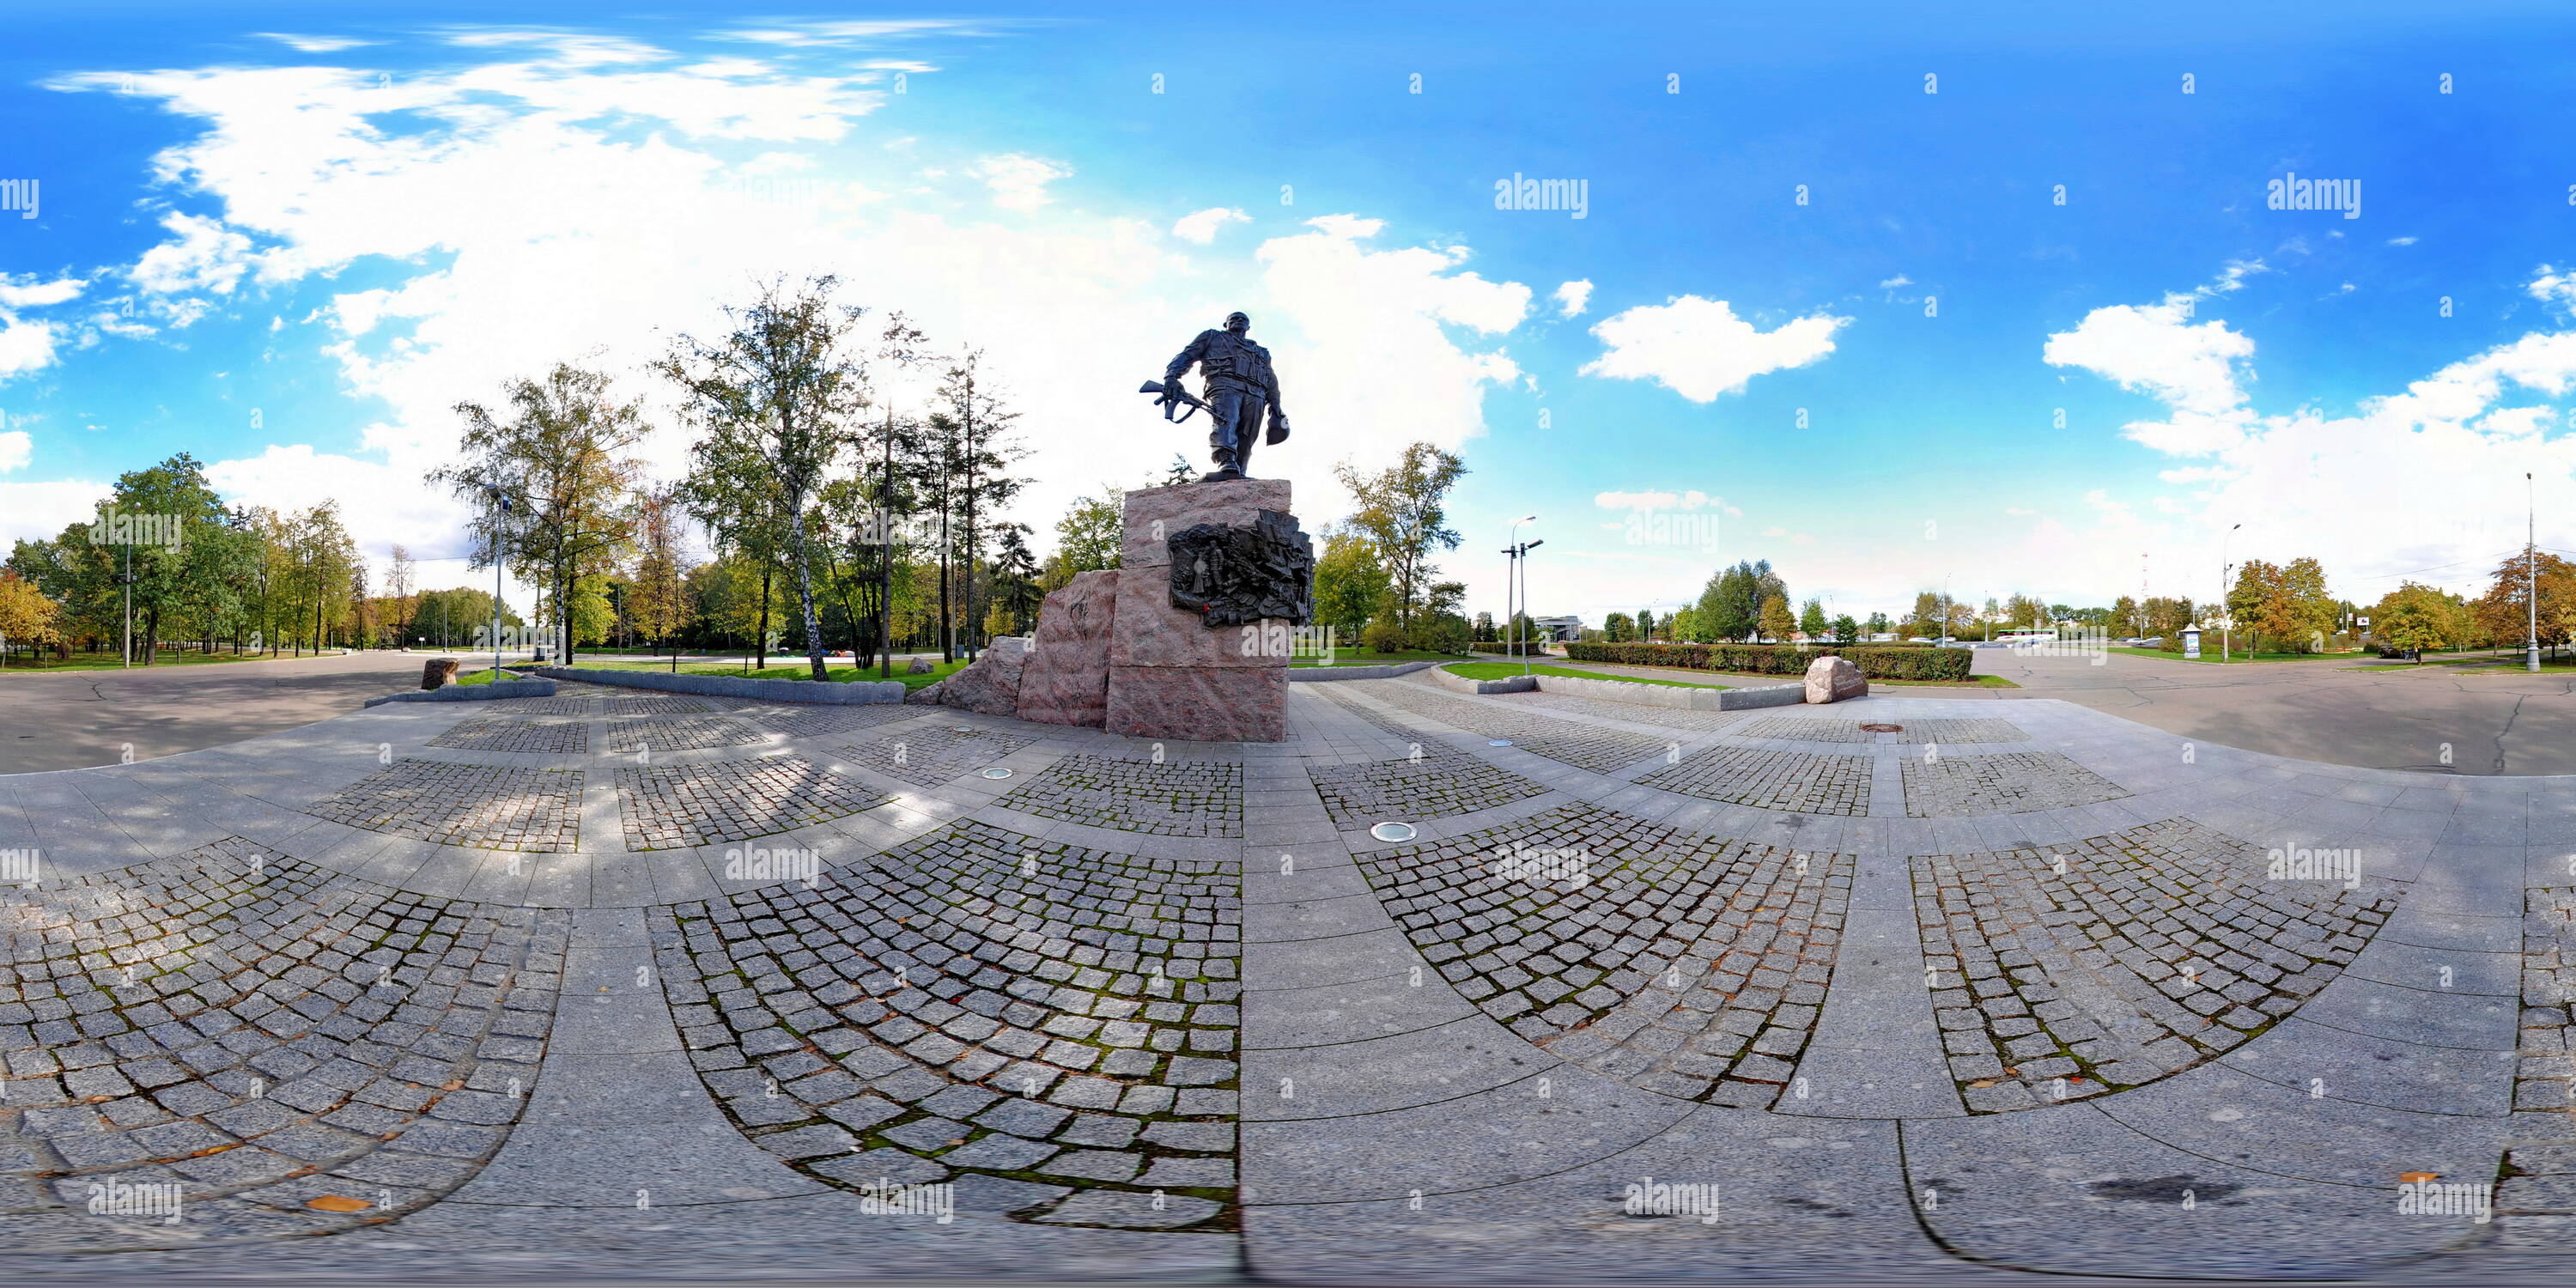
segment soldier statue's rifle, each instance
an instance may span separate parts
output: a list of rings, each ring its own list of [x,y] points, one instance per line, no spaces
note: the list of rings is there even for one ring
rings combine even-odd
[[[1189,394],[1176,381],[1168,386],[1162,382],[1149,380],[1142,385],[1138,392],[1157,395],[1166,420],[1173,423],[1185,423],[1197,410],[1207,410],[1207,405],[1200,399]],[[1176,418],[1172,413],[1184,405],[1188,408]]]

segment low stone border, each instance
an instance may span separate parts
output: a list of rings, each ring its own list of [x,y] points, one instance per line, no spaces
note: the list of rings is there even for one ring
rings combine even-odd
[[[1442,661],[1428,660],[1398,664],[1297,668],[1290,668],[1291,682],[1318,682],[1346,680],[1395,678],[1422,670],[1445,665]]]
[[[1435,681],[1443,687],[1461,693],[1482,695],[1533,691],[1539,688],[1538,677],[1534,675],[1511,676],[1498,680],[1480,681],[1457,675],[1444,667],[1433,672]]]
[[[607,669],[587,670],[557,667],[536,667],[533,672],[553,680],[566,680],[703,695],[816,704],[894,704],[904,702],[907,689],[900,681],[818,682]]]
[[[393,702],[454,702],[554,696],[557,687],[551,679],[519,679],[480,685],[450,684],[434,690],[396,692],[367,699],[363,705],[370,708]]]

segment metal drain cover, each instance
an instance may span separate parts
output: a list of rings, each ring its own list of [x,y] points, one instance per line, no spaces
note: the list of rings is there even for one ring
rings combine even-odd
[[[1374,825],[1370,830],[1370,834],[1378,840],[1394,843],[1406,842],[1415,839],[1417,832],[1416,828],[1409,824],[1397,822],[1385,822]]]
[[[1014,771],[1008,768],[1000,767],[994,767],[982,771],[982,777],[989,779],[1006,779],[1013,776]]]
[[[1873,733],[1894,733],[1903,731],[1903,725],[1888,723],[1865,723],[1859,726],[1862,731]]]

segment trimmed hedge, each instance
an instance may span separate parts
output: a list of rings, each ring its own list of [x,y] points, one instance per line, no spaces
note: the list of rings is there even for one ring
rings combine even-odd
[[[1566,645],[1568,660],[1771,675],[1802,675],[1819,656],[1840,656],[1858,667],[1866,679],[1969,681],[1973,654],[1965,649],[1911,645],[1821,645],[1803,649],[1786,645],[1627,643],[1574,643]]]

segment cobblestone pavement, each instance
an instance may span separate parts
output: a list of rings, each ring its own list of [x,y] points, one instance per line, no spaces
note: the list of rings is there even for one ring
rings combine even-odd
[[[1359,857],[1372,887],[1420,954],[1468,1000],[1513,1032],[1569,1061],[1661,1094],[1745,1107],[1766,1106],[1779,1096],[1815,1026],[1831,975],[1852,879],[1849,856],[1797,854],[1739,841],[1721,841],[1593,807],[1575,806],[1437,844],[1371,852]]]
[[[1749,711],[1704,711],[1618,702],[1560,693],[1534,692],[1493,696],[1505,705],[1583,714],[1622,722],[1707,732],[1729,729],[1749,718]]]
[[[12,1254],[42,1249],[89,1251],[319,1234],[374,1223],[425,1207],[474,1176],[502,1145],[534,1084],[556,1001],[567,915],[426,898],[337,875],[233,837],[163,861],[15,895],[0,911],[12,950],[0,976],[0,1048],[9,1074],[0,1115],[0,1157],[22,1160],[0,1175],[0,1223]]]
[[[893,798],[859,781],[834,773],[803,757],[783,756],[744,761],[623,768],[615,772],[628,850],[649,851],[747,839],[780,833],[886,804]]]
[[[1681,712],[1545,694],[1475,699],[1401,680],[1293,685],[1290,742],[1152,763],[1150,742],[915,707],[726,702],[633,716],[572,687],[562,715],[397,704],[234,748],[0,783],[0,1266],[17,1281],[621,1278],[1081,1279],[1298,1282],[1988,1282],[2036,1275],[2463,1282],[2557,1276],[2576,1217],[2576,877],[2576,781],[2446,779],[2312,765],[2173,740],[2064,703],[1875,696],[1831,714]],[[2492,1222],[2399,1213],[2399,1176],[2494,1186]],[[732,867],[723,845],[811,827],[834,868]],[[2273,878],[2274,839],[2367,856],[2356,885]],[[1721,1185],[1715,1223],[1628,1211],[1629,1185]],[[954,1222],[871,1211],[864,1198],[914,1183],[953,1186]],[[1942,743],[2012,735],[1999,750],[1815,737],[1866,718]],[[589,731],[569,771],[507,756],[562,728]],[[556,847],[529,862],[427,843]],[[1412,818],[1421,839],[1385,847],[1361,828]]]
[[[577,848],[578,812],[584,775],[578,772],[454,764],[406,758],[305,808],[313,816],[370,830],[452,845],[539,852],[571,852]]]
[[[1037,741],[1033,736],[1000,733],[981,728],[936,724],[901,731],[844,749],[851,763],[923,787],[938,787],[960,776],[985,768]]]
[[[1811,814],[1867,815],[1875,763],[1868,757],[1722,747],[1703,750],[1636,780],[1642,784],[1710,800]]]
[[[1909,720],[1891,734],[1863,729],[1864,723],[1897,723],[1889,721],[1829,720],[1774,716],[1755,721],[1734,732],[1743,737],[1843,743],[1870,743],[1881,739],[1898,744],[1990,743],[2027,741],[2028,735],[2006,720],[1974,718]]]
[[[2129,792],[2055,751],[1939,758],[1908,756],[1901,761],[1908,815],[1915,817],[1946,817],[2026,812],[2076,806],[2124,798]]]
[[[471,719],[461,722],[431,741],[428,746],[447,749],[531,754],[582,754],[588,751],[588,726],[579,722],[502,719]]]
[[[923,717],[924,708],[899,704],[858,704],[789,709],[782,707],[750,708],[741,713],[741,717],[765,732],[800,738],[873,727]]]
[[[1490,739],[1506,739],[1524,750],[1582,769],[1604,774],[1666,749],[1665,740],[1516,710],[1493,702],[1458,697],[1411,680],[1342,681],[1390,705]]]
[[[1951,1073],[1975,1113],[2024,1109],[2151,1082],[2225,1053],[2260,1033],[2318,992],[2359,954],[2397,906],[2388,883],[2371,877],[2353,891],[2332,882],[2270,880],[2264,852],[2184,820],[2172,820],[2061,846],[1917,858],[1913,877],[1927,969]]]
[[[1543,795],[1547,789],[1541,784],[1442,746],[1423,747],[1416,743],[1415,753],[1401,759],[1340,765],[1311,765],[1307,771],[1329,817],[1340,828],[1362,827],[1385,821],[1406,821],[1469,813]]]
[[[1242,837],[1243,769],[1239,763],[1168,759],[1162,762],[1076,753],[1058,761],[1000,800],[1000,806],[1031,814],[1117,830],[1186,837]]]
[[[2513,1102],[2517,1110],[2560,1112],[2576,1110],[2576,1043],[2571,1043],[2571,1012],[2576,1010],[2576,887],[2527,890],[2522,949],[2519,1067]]]
[[[750,745],[764,741],[767,735],[747,721],[723,716],[627,719],[610,723],[604,749],[610,753],[635,753],[641,751],[677,751]]]
[[[1231,1225],[1235,1186],[1240,894],[1233,862],[1151,860],[1076,849],[966,821],[888,852],[865,870],[832,873],[817,887],[787,886],[656,913],[653,938],[678,1022],[708,1089],[756,1144],[816,1179],[844,1188],[981,1178],[979,1192],[1038,1223],[1158,1228]]]

